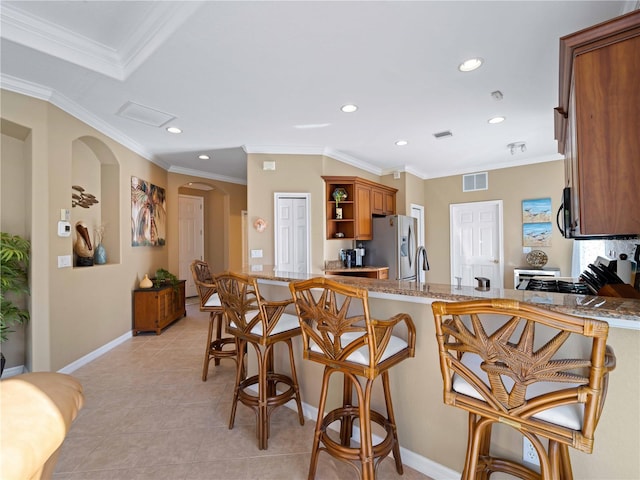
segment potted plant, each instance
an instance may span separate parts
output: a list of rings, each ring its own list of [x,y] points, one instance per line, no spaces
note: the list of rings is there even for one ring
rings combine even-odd
[[[170,284],[176,291],[179,284],[179,279],[174,275],[165,269],[159,268],[155,273],[155,277],[153,280],[154,287],[158,288]]]
[[[347,197],[347,193],[345,189],[343,188],[337,188],[333,191],[332,195],[335,201],[336,209],[336,219],[342,219],[342,210],[339,206],[339,201],[344,201]]]
[[[30,242],[22,237],[1,231],[0,247],[0,344],[8,339],[8,334],[12,332],[11,327],[16,324],[25,324],[29,319],[29,310],[20,306],[20,296],[29,294],[28,275],[30,252]],[[0,375],[4,368],[5,362],[4,355],[0,351]]]

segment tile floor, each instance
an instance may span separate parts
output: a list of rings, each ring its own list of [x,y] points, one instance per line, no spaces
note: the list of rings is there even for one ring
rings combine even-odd
[[[249,408],[239,404],[234,430],[227,429],[235,367],[233,361],[225,360],[217,368],[211,363],[207,382],[200,381],[209,316],[200,312],[193,302],[188,301],[187,316],[166,329],[160,336],[150,333],[136,336],[72,373],[84,384],[85,404],[63,444],[54,480],[118,480],[275,479],[282,480],[307,478],[314,424],[314,420],[306,419],[304,426],[300,426],[295,412],[285,407],[276,410],[272,417],[268,450],[258,450],[255,435],[255,417]],[[320,480],[359,479],[352,467],[321,452],[316,478]],[[378,479],[430,480],[425,476],[406,466],[403,477],[397,474],[392,459],[387,457],[378,468]]]

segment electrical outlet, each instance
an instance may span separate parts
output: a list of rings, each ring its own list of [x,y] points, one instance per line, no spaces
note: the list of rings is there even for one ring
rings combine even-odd
[[[531,464],[539,466],[540,464],[537,452],[530,441],[525,437],[523,437],[523,461]]]

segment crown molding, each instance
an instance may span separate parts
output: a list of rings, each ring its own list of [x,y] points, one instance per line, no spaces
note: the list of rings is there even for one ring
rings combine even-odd
[[[27,14],[10,4],[4,2],[0,14],[0,20],[2,28],[2,37],[19,44],[119,80],[124,80],[124,73],[119,56],[115,50],[69,30],[63,27]]]
[[[25,13],[11,4],[4,3],[0,12],[0,20],[2,28],[2,37],[14,42],[120,81],[124,80],[149,58],[203,3],[199,1],[189,2],[154,2],[150,13],[118,50],[104,45],[94,40],[76,33],[68,29]]]
[[[294,146],[272,145],[244,145],[242,147],[247,154],[279,154],[302,155],[324,155],[324,147],[314,146]]]
[[[222,181],[224,182],[243,185],[247,185],[246,179],[243,179],[218,175],[198,170],[185,168],[181,167],[171,166],[168,170],[168,172],[181,174],[203,178]]]
[[[112,139],[142,157],[166,169],[168,165],[153,157],[153,155],[141,145],[129,137],[113,127],[69,98],[59,93],[41,85],[30,82],[26,82],[15,77],[9,76],[4,74],[0,74],[0,83],[4,89],[17,93],[47,101],[96,130]]]
[[[330,148],[325,148],[323,154],[326,156],[330,157],[343,163],[345,163],[369,172],[376,175],[380,176],[384,173],[381,168],[377,167],[346,154]]]

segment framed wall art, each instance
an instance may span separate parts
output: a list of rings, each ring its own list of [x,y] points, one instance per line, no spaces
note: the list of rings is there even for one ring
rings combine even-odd
[[[144,180],[131,176],[131,212],[132,246],[163,246],[166,242],[166,225],[167,221],[166,210],[166,194],[164,189]]]
[[[551,246],[552,228],[552,213],[551,198],[541,198],[539,199],[530,199],[522,201],[523,235],[523,246],[539,247],[544,246]]]

